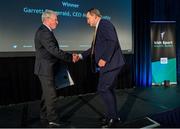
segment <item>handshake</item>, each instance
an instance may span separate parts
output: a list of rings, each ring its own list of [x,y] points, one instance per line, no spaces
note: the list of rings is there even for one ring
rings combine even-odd
[[[80,54],[73,53],[72,56],[72,61],[75,63],[81,59],[79,55]]]

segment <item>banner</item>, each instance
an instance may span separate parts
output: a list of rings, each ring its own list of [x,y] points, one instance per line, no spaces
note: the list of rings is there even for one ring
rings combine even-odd
[[[177,84],[176,64],[176,28],[175,30],[176,22],[174,21],[151,21],[151,54],[152,60],[151,58],[152,66],[152,85],[160,85],[164,84],[165,81],[169,81],[171,85],[172,84]]]

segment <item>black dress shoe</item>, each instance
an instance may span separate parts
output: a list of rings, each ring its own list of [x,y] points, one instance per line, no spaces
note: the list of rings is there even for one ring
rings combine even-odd
[[[49,122],[47,127],[50,128],[66,128],[67,127],[69,123],[67,122],[58,122],[60,123],[54,122]]]
[[[49,122],[47,127],[50,128],[58,128],[62,126],[58,123],[54,122]]]
[[[102,128],[112,128],[117,127],[123,122],[119,119],[121,118],[116,118],[118,119],[111,119],[107,120],[106,118],[106,122],[102,125]]]

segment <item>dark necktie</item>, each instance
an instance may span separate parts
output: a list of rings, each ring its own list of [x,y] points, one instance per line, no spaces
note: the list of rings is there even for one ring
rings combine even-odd
[[[57,41],[55,36],[54,35],[53,31],[51,31],[52,36],[56,44],[56,45],[58,48],[59,50],[59,46],[58,41]]]

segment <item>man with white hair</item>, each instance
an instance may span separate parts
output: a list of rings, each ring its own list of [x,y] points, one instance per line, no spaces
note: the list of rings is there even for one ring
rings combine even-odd
[[[45,10],[42,15],[42,23],[43,23],[38,29],[35,35],[35,40],[34,38],[36,52],[35,53],[36,58],[35,59],[35,67],[34,72],[38,77],[41,83],[42,91],[41,103],[40,116],[41,120],[47,120],[48,124],[48,127],[61,127],[58,116],[56,106],[57,94],[56,96],[55,81],[54,76],[57,66],[58,61],[72,62],[76,62],[73,60],[76,58],[75,54],[70,54],[60,49],[57,41],[53,33],[53,31],[57,26],[58,24],[57,13],[51,10]]]

